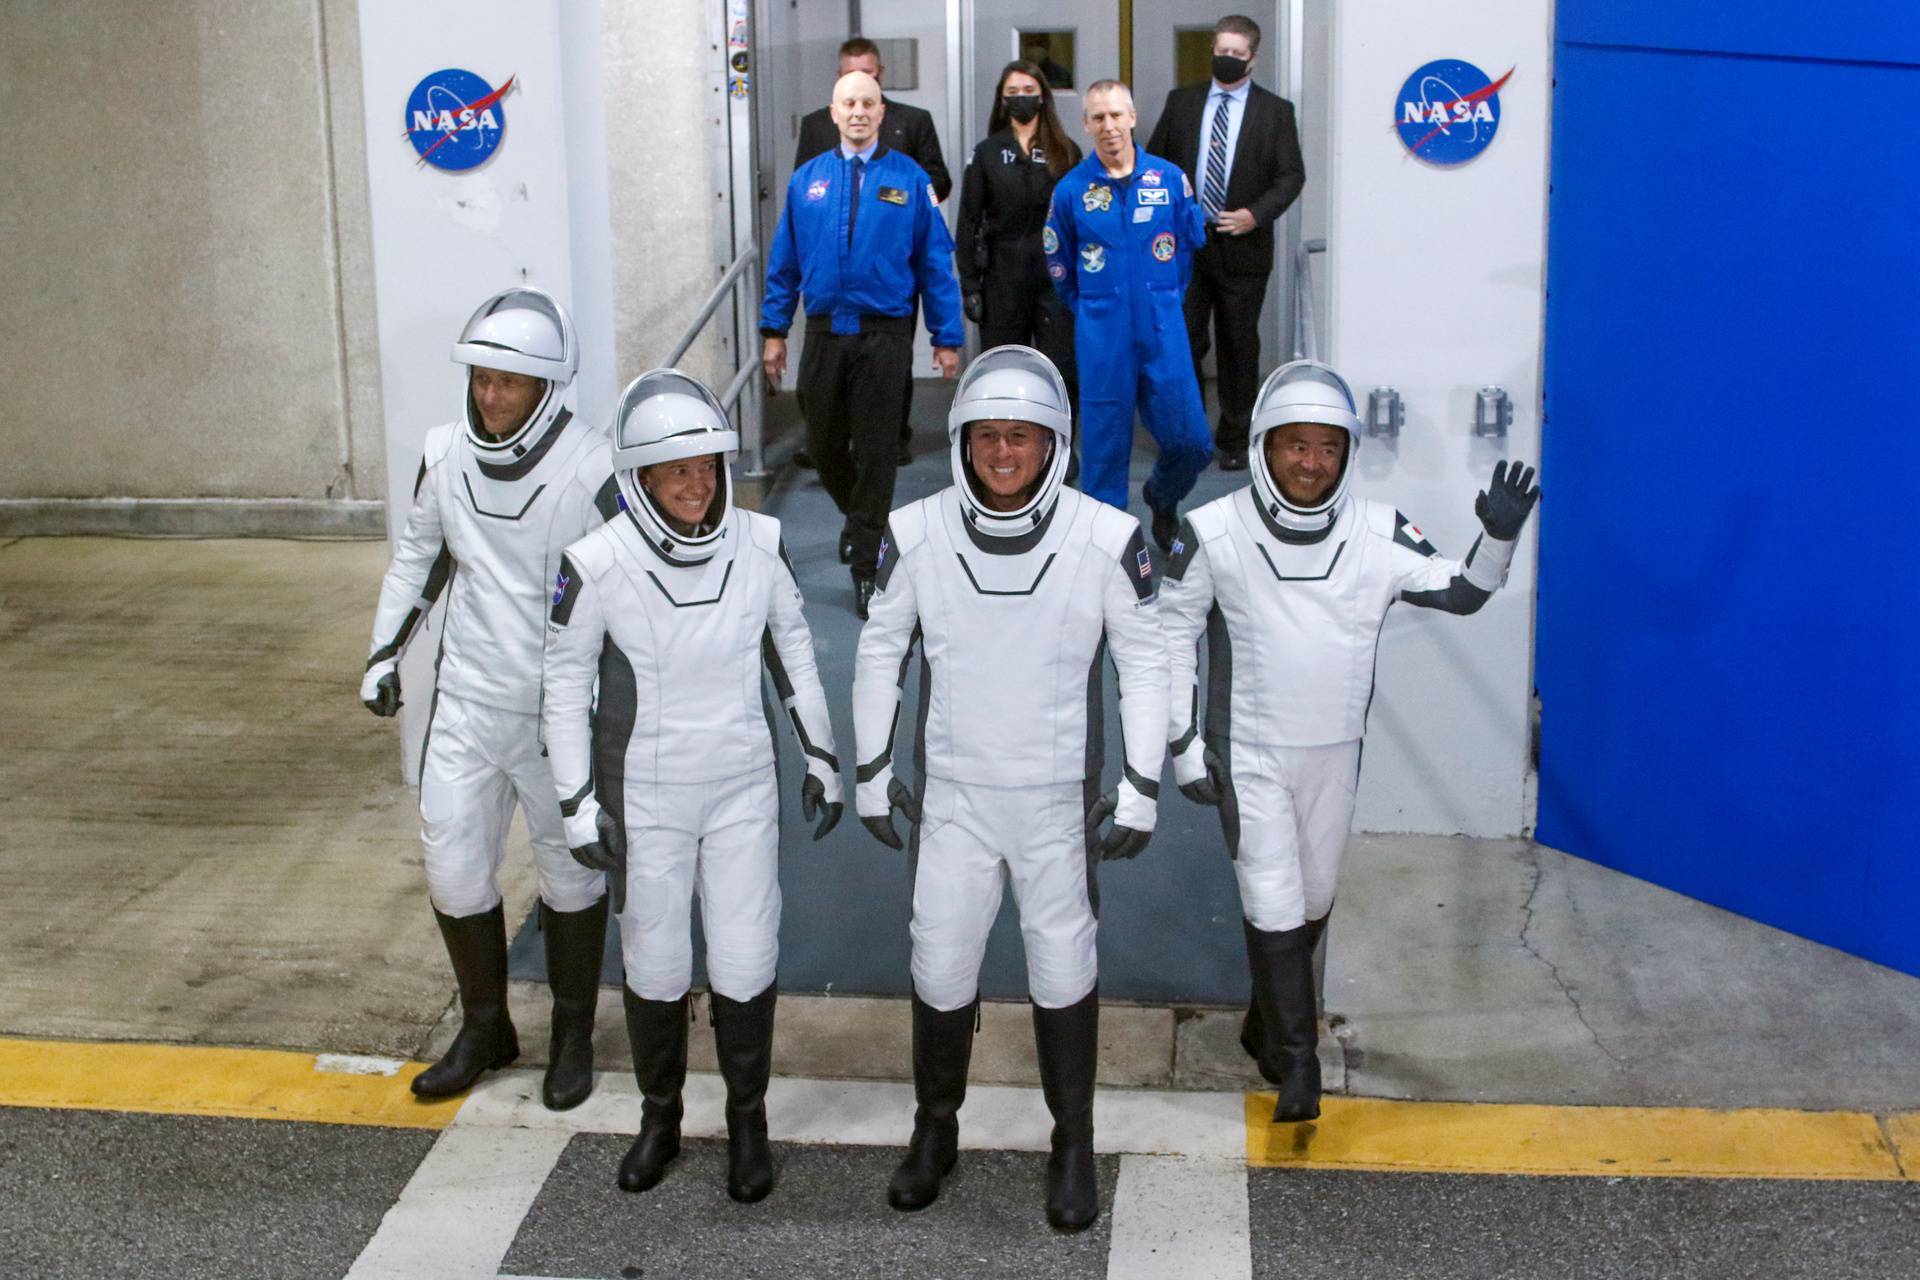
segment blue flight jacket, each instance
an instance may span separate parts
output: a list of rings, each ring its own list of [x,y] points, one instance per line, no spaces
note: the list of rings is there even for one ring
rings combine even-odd
[[[804,163],[789,181],[781,218],[770,245],[760,327],[763,335],[785,337],[790,327],[796,302],[803,298],[808,316],[830,315],[833,334],[859,334],[863,314],[912,318],[918,293],[935,347],[962,347],[964,331],[959,292],[952,265],[953,242],[924,171],[910,158],[881,144],[874,151],[862,176],[859,212],[849,244],[850,164],[837,147]]]
[[[1192,255],[1206,238],[1206,220],[1185,173],[1173,163],[1136,147],[1133,172],[1125,179],[1110,178],[1097,154],[1090,154],[1056,184],[1043,237],[1050,280],[1071,309],[1081,295],[1135,290],[1172,291],[1177,304],[1190,278]]]

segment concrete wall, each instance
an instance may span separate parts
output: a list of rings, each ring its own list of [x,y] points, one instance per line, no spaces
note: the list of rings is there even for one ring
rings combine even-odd
[[[1328,226],[1331,359],[1363,398],[1374,384],[1392,384],[1405,396],[1406,424],[1398,442],[1368,440],[1360,451],[1355,492],[1398,505],[1446,554],[1463,555],[1479,531],[1472,504],[1498,457],[1538,461],[1541,349],[1551,68],[1551,14],[1546,0],[1495,0],[1469,7],[1384,0],[1311,8],[1308,17],[1333,22]],[[1518,833],[1527,822],[1533,602],[1536,577],[1536,521],[1526,532],[1508,585],[1480,614],[1464,620],[1406,607],[1393,610],[1383,634],[1357,820],[1361,829],[1494,835]],[[1466,59],[1496,78],[1512,67],[1496,138],[1482,156],[1459,169],[1439,169],[1409,156],[1390,125],[1400,84],[1417,67],[1444,56]],[[1469,434],[1476,388],[1502,384],[1512,396],[1515,416],[1507,442],[1476,440]]]
[[[9,388],[0,422],[13,445],[0,476],[0,497],[333,497],[378,495],[382,485],[378,387],[374,372],[356,35],[352,0],[174,0],[138,5],[82,0],[53,4],[8,0],[0,15],[0,229],[0,270],[13,300],[0,314]]]

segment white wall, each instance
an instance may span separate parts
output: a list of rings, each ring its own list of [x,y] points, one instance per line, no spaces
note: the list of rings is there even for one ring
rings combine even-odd
[[[1498,457],[1538,460],[1551,30],[1548,0],[1489,0],[1476,6],[1436,6],[1400,0],[1314,6],[1312,16],[1331,19],[1333,60],[1328,230],[1331,358],[1363,398],[1376,383],[1397,386],[1406,401],[1406,424],[1397,444],[1369,440],[1360,453],[1357,492],[1399,505],[1445,553],[1463,555],[1479,530],[1472,503]],[[1535,524],[1529,527],[1508,585],[1478,616],[1463,620],[1404,607],[1394,610],[1383,637],[1356,824],[1365,829],[1498,835],[1520,832],[1526,816],[1532,619],[1536,571]],[[1439,169],[1409,157],[1390,125],[1397,89],[1414,68],[1442,56],[1466,59],[1496,78],[1512,66],[1496,139],[1477,161],[1456,169]],[[1516,407],[1506,442],[1474,440],[1469,434],[1475,389],[1490,382],[1505,386]]]

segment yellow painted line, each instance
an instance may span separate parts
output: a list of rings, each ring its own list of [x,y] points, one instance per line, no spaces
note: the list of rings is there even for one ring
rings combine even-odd
[[[1351,1098],[1325,1098],[1320,1119],[1312,1124],[1271,1124],[1273,1093],[1249,1093],[1245,1098],[1248,1161],[1252,1166],[1541,1175],[1652,1176],[1900,1181],[1904,1173],[1878,1117],[1864,1112],[1809,1112],[1767,1109],[1729,1110],[1414,1102]],[[1920,1124],[1906,1131],[1920,1142]]]
[[[411,1062],[391,1077],[318,1071],[315,1055],[291,1052],[178,1046],[0,1039],[0,1106],[77,1109],[285,1120],[441,1130],[451,1121],[464,1098],[427,1103],[414,1099],[408,1083],[425,1065]]]
[[[1893,1145],[1904,1174],[1910,1180],[1920,1180],[1920,1112],[1898,1113],[1883,1118],[1883,1129]]]

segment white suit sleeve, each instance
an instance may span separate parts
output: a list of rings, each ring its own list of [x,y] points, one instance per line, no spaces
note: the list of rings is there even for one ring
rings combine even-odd
[[[1107,645],[1118,674],[1119,705],[1123,742],[1123,773],[1113,820],[1116,825],[1148,833],[1154,829],[1160,776],[1165,755],[1165,732],[1168,722],[1169,668],[1144,536],[1136,524],[1131,538],[1110,571],[1102,599]]]
[[[1517,542],[1478,536],[1463,561],[1444,557],[1404,515],[1396,511],[1391,553],[1399,598],[1413,605],[1464,615],[1475,613],[1506,580]]]
[[[919,636],[919,618],[912,577],[900,561],[901,554],[890,527],[883,547],[868,619],[861,631],[855,665],[853,704],[856,751],[856,812],[863,817],[888,816],[892,807],[887,794],[894,776],[893,757],[902,689],[914,646]]]
[[[1177,783],[1183,786],[1202,780],[1206,775],[1199,720],[1198,650],[1215,597],[1209,556],[1190,524],[1184,519],[1161,581],[1159,611],[1170,671],[1168,738]]]
[[[428,482],[424,460],[415,487],[414,503],[402,533],[396,541],[376,609],[370,651],[361,688],[362,701],[376,697],[378,679],[395,670],[419,624],[445,587],[454,565],[450,549],[446,546],[435,486]]]
[[[563,555],[546,633],[541,710],[541,726],[570,848],[579,847],[598,840],[595,818],[599,808],[593,794],[591,731],[592,697],[606,629],[598,589],[578,572],[570,557]]]
[[[789,717],[805,759],[807,773],[823,782],[825,802],[841,803],[843,788],[825,693],[820,680],[810,631],[802,610],[804,601],[783,542],[778,553],[783,566],[776,573],[763,644],[763,659],[780,700]]]

